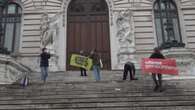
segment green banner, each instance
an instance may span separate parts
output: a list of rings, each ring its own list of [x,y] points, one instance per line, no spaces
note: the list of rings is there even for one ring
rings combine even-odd
[[[91,59],[88,57],[83,56],[76,54],[72,54],[70,62],[71,67],[72,66],[85,68],[86,70],[90,70],[92,66],[92,59]]]

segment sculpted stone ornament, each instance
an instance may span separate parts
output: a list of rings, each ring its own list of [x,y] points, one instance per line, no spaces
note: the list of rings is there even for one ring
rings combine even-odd
[[[49,24],[49,18],[47,13],[43,13],[42,15],[41,24],[41,28],[40,26],[41,32],[41,47],[42,47],[46,46],[48,41],[46,40],[48,40],[48,36]]]
[[[121,11],[117,12],[117,20],[116,18],[117,31],[116,38],[117,36],[118,40],[119,47],[117,55],[118,59],[118,65],[120,69],[127,61],[134,61],[135,63],[134,55],[132,55],[135,51],[134,41],[134,37],[133,22],[133,18],[132,11],[130,10],[124,10],[126,11]]]
[[[41,38],[41,47],[46,47],[49,51],[52,56],[53,56],[50,60],[50,70],[53,71],[57,71],[58,69],[57,65],[58,63],[58,59],[57,54],[58,44],[59,30],[60,26],[59,28],[59,16],[61,16],[61,13],[59,13],[54,16],[50,18],[49,19],[48,14],[43,14],[42,24],[43,23],[41,26],[41,33],[42,31]]]

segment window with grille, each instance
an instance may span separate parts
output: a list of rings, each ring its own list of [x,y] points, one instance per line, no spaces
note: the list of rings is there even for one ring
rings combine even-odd
[[[162,48],[179,47],[184,47],[185,45],[182,41],[181,31],[180,26],[178,14],[177,7],[174,1],[172,0],[156,0],[156,2],[154,4],[155,23],[156,27],[156,32],[157,36],[158,46],[161,46]]]
[[[17,4],[13,3],[5,3],[5,4],[0,6],[0,53],[13,53],[18,51],[19,47],[20,34],[21,28],[21,15],[22,11],[21,7]]]

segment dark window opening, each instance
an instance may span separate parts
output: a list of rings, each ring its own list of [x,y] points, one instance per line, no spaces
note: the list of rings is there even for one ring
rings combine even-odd
[[[154,8],[155,20],[156,30],[158,45],[159,46],[163,48],[180,47],[184,47],[185,45],[182,41],[182,39],[180,25],[178,14],[177,7],[174,1],[172,0],[156,0],[155,5],[154,3]]]
[[[20,6],[14,3],[5,3],[4,5],[0,5],[0,53],[4,54],[8,54],[13,53],[18,51],[19,47],[20,34],[21,28],[21,14],[22,10]]]

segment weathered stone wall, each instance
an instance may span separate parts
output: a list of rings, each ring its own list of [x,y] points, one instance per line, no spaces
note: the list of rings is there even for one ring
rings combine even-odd
[[[128,60],[130,60],[138,64],[139,64],[141,57],[148,57],[152,50],[157,44],[156,37],[154,20],[153,11],[153,6],[154,0],[106,0],[109,9],[111,50],[112,65],[112,69],[122,69],[123,64]],[[40,48],[42,45],[43,35],[42,31],[47,24],[45,26],[43,18],[46,11],[48,14],[48,16],[52,23],[49,24],[50,29],[47,34],[52,35],[54,39],[54,43],[48,45],[55,57],[52,60],[52,70],[65,70],[66,54],[66,21],[67,7],[71,0],[50,0],[45,4],[39,0],[22,0],[23,10],[23,24],[22,31],[21,46],[20,51],[21,55],[20,59],[27,65],[35,70],[39,70],[38,65],[38,56],[40,52]],[[187,49],[195,49],[195,4],[194,0],[174,0],[177,4],[180,21],[180,25],[182,33],[182,38],[185,44]],[[47,36],[45,39],[47,40]]]
[[[23,22],[21,43],[20,48],[20,52],[21,56],[17,59],[22,61],[23,63],[31,68],[36,71],[39,71],[39,60],[38,56],[40,53],[43,46],[42,44],[43,40],[48,39],[50,38],[45,38],[45,36],[49,36],[54,37],[54,40],[57,39],[58,29],[57,31],[58,27],[56,25],[60,23],[57,21],[57,17],[59,19],[61,11],[62,1],[63,0],[47,0],[47,2],[42,2],[45,0],[22,0],[23,14]],[[51,53],[55,55],[52,56],[56,56],[57,52],[56,50],[55,52],[55,48],[57,48],[55,44],[51,44],[46,47],[49,48]],[[57,67],[55,63],[55,59],[57,59],[57,57],[52,57],[51,62],[51,70],[57,71]],[[45,15],[49,19],[44,19]],[[45,28],[47,28],[50,27],[49,31]]]
[[[59,13],[61,8],[62,2],[61,0],[48,0],[47,4],[44,4],[43,0],[22,0],[23,4],[23,28],[22,41],[21,48],[20,52],[24,55],[29,55],[31,56],[36,54],[40,52],[41,33],[41,24],[42,17],[45,11],[47,12],[50,17],[55,15],[55,14]]]
[[[186,44],[187,48],[193,49],[194,51],[195,47],[195,1],[193,0],[181,0],[181,8],[179,9],[183,10],[180,12],[182,12],[183,20],[184,20],[182,25],[184,25],[184,29],[183,27],[184,32],[183,32],[184,34],[183,35],[185,36],[187,45]]]

